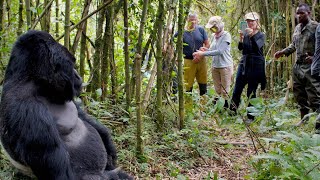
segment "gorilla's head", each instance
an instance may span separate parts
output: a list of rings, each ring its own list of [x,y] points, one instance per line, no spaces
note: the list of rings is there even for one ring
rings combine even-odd
[[[13,47],[9,63],[7,67],[5,78],[5,82],[10,81],[10,80],[17,83],[21,82],[25,83],[28,82],[32,82],[36,85],[38,94],[45,97],[50,101],[54,103],[63,103],[72,100],[74,96],[79,95],[81,88],[82,81],[78,74],[74,69],[75,59],[73,55],[63,46],[54,40],[52,36],[46,32],[32,30],[21,36]]]

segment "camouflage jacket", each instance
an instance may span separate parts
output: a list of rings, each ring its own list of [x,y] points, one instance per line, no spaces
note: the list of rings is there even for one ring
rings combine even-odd
[[[315,49],[315,33],[318,23],[314,21],[311,20],[302,30],[301,23],[296,26],[293,35],[292,39],[292,43],[286,48],[283,50],[285,55],[287,56],[291,54],[296,51],[296,63],[303,63],[306,57],[307,57],[306,53],[307,53],[312,56],[313,56]]]

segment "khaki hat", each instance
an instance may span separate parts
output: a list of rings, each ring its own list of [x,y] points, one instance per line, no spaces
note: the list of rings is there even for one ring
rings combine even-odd
[[[210,29],[211,28],[214,26],[220,26],[218,25],[222,23],[222,18],[219,16],[212,16],[209,20],[205,27]]]
[[[259,14],[255,12],[250,12],[245,15],[245,20],[259,20],[260,18]]]

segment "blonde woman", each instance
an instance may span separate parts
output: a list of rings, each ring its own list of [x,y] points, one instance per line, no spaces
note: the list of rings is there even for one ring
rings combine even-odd
[[[259,22],[260,16],[255,12],[250,12],[245,15],[245,19],[248,26],[245,30],[244,35],[241,31],[240,36],[240,41],[238,45],[238,49],[242,52],[242,57],[240,62],[238,68],[235,85],[233,93],[232,98],[231,110],[236,111],[240,103],[241,99],[241,95],[244,88],[248,83],[247,92],[247,98],[255,98],[257,89],[259,84],[261,84],[261,90],[264,90],[266,86],[265,63],[265,58],[263,53],[263,49],[265,41],[265,34],[259,31],[260,27]],[[247,114],[248,118],[246,122],[250,123],[254,120],[254,116],[248,113]]]

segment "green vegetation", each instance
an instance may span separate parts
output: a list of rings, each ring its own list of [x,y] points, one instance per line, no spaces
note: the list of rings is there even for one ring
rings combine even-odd
[[[299,1],[277,0],[268,1],[264,0],[191,0],[149,0],[147,5],[144,0],[128,0],[127,8],[123,8],[123,0],[114,0],[111,4],[88,18],[86,29],[82,35],[83,41],[76,36],[80,28],[76,27],[70,32],[70,46],[74,50],[78,69],[84,79],[85,87],[81,97],[86,110],[93,116],[112,130],[112,136],[118,148],[118,165],[139,179],[286,179],[309,179],[316,180],[320,175],[320,136],[313,133],[316,114],[310,114],[310,122],[300,127],[293,126],[299,121],[300,116],[297,105],[292,98],[291,87],[287,83],[290,78],[293,58],[290,56],[274,62],[272,55],[276,49],[284,48],[290,41],[294,25],[294,10]],[[176,46],[171,40],[178,27],[178,18],[189,10],[197,12],[200,20],[199,24],[204,25],[210,16],[218,15],[224,18],[226,30],[232,34],[232,53],[235,64],[235,73],[240,54],[237,48],[239,23],[247,11],[256,11],[262,14],[261,27],[267,38],[265,51],[267,63],[267,71],[268,83],[266,97],[259,96],[249,102],[255,106],[248,109],[257,119],[248,126],[242,122],[246,117],[247,99],[244,95],[237,115],[223,109],[224,100],[220,98],[214,106],[213,102],[214,92],[210,74],[207,103],[201,105],[197,90],[187,95],[194,103],[185,105],[184,129],[179,130],[179,96],[171,94],[170,85],[173,75],[178,74],[172,70],[176,62]],[[9,59],[11,47],[19,34],[27,31],[26,9],[22,0],[0,0],[0,85],[2,85],[6,65]],[[57,40],[64,32],[65,1],[55,1],[51,8],[51,13],[45,15],[50,24],[49,31]],[[141,112],[143,153],[137,157],[136,147],[137,143],[137,115],[135,69],[135,59],[141,60],[141,97],[142,105]],[[74,25],[80,21],[87,3],[90,5],[89,14],[109,1],[83,0],[71,1],[70,16],[70,24]],[[0,159],[0,180],[29,179],[20,174],[12,166],[1,148]],[[45,9],[47,1],[31,1],[31,26]],[[169,70],[162,73],[162,86],[157,86],[153,70],[157,59],[163,58],[163,64]],[[137,53],[137,48],[143,5],[147,6],[146,18],[141,43],[142,54]],[[309,0],[305,2],[313,6],[313,18],[319,21],[319,2]],[[40,30],[47,30],[48,23],[40,22],[34,28]],[[162,102],[157,99],[157,87],[163,87]],[[102,82],[93,87],[92,82],[95,77],[95,72]],[[163,17],[158,11],[160,4],[164,3]],[[164,35],[161,44],[158,37],[161,27]],[[162,113],[163,122],[158,120],[158,113]],[[179,1],[184,7],[179,14]],[[127,12],[128,28],[124,25]],[[64,39],[60,38],[59,42],[64,45]],[[112,16],[104,16],[112,11]],[[108,22],[110,29],[104,27]],[[128,49],[123,48],[127,42]],[[128,29],[128,40],[125,38]],[[24,8],[20,10],[21,3]],[[163,106],[157,106],[157,102]],[[157,21],[160,26],[155,25]]]

